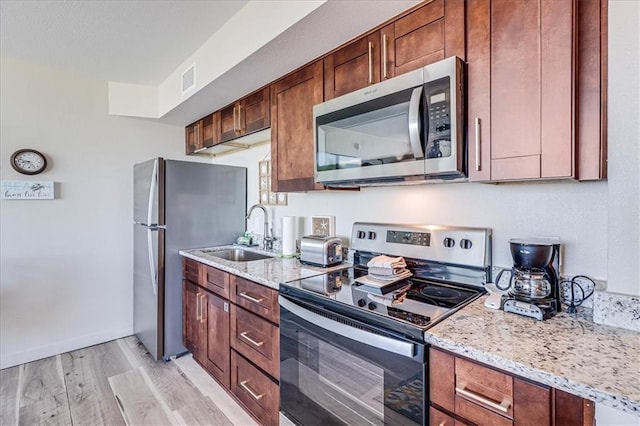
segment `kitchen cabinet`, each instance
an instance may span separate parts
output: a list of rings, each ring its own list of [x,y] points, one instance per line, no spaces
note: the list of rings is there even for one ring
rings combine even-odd
[[[222,143],[270,127],[270,87],[267,86],[220,110],[221,129],[220,134],[220,143]]]
[[[465,21],[464,8],[465,4],[463,0],[434,0],[395,20],[378,30],[369,33],[365,36],[342,47],[324,58],[324,95],[326,100],[357,90],[384,80],[422,67],[450,56],[465,58]]]
[[[575,1],[534,0],[469,0],[466,11],[467,20],[466,39],[467,47],[469,176],[472,181],[507,181],[562,178],[595,179],[605,177],[604,99],[603,95],[605,74],[603,49],[606,45],[606,34],[600,31],[606,15],[606,1],[594,0]]]
[[[277,192],[291,192],[323,189],[323,186],[314,182],[314,140],[313,105],[323,102],[323,61],[319,60],[297,71],[272,84],[271,89],[271,150],[272,172],[272,191]]]
[[[381,80],[387,79],[422,67],[450,56],[458,56],[465,61],[465,0],[434,0],[383,27],[380,31],[381,59]]]
[[[186,154],[193,154],[215,145],[220,141],[220,112],[215,112],[193,123],[185,128]]]
[[[183,262],[183,338],[185,346],[209,374],[228,390],[257,419],[263,424],[278,425],[279,401],[279,309],[277,299],[278,291],[190,259],[185,258]]]
[[[430,403],[430,425],[451,424],[533,425],[551,425],[576,426],[593,425],[594,413],[594,403],[571,394],[515,376],[432,347],[430,351]],[[455,418],[454,424],[450,421]]]

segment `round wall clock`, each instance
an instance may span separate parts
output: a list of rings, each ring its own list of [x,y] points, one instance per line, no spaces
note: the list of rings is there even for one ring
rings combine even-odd
[[[47,163],[45,156],[37,150],[31,149],[20,149],[13,153],[11,157],[11,166],[18,172],[27,175],[33,175],[41,173],[46,169]]]

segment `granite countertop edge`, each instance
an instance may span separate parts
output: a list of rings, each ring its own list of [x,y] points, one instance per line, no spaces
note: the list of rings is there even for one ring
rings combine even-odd
[[[425,333],[425,341],[431,345],[488,365],[518,376],[535,381],[584,398],[594,401],[633,415],[640,417],[640,400],[630,398],[616,391],[612,392],[606,389],[606,384],[600,386],[573,379],[535,366],[536,360],[532,360],[531,364],[522,363],[499,354],[499,349],[494,350],[477,347],[465,341],[462,333],[458,339],[453,333],[445,333],[438,330],[436,326],[450,324],[458,318],[469,308],[476,309],[484,301],[483,297],[445,319]],[[575,367],[579,369],[580,360],[587,358],[594,353],[575,354]],[[475,316],[475,312],[469,315]]]

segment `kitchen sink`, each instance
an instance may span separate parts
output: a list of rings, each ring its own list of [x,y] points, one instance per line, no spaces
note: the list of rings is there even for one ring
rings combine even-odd
[[[242,249],[229,249],[227,250],[203,250],[204,253],[227,260],[237,262],[246,262],[258,260],[268,259],[274,257],[267,255]]]

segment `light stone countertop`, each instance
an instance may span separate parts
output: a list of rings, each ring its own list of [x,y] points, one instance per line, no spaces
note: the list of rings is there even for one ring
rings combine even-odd
[[[635,415],[640,417],[640,333],[594,323],[585,310],[575,315],[560,313],[547,321],[539,321],[498,310],[485,308],[483,296],[431,328],[425,333],[427,342],[435,346],[495,367]],[[273,258],[248,262],[231,262],[202,251],[231,249],[239,246],[221,246],[212,248],[180,250],[181,255],[276,289],[281,282],[288,282],[351,266],[348,262],[331,268],[323,268],[304,265],[296,259]],[[265,254],[276,255],[253,247],[248,250]]]
[[[277,257],[276,253],[261,250],[256,247],[247,247],[231,245],[215,247],[179,250],[179,254],[183,256],[264,285],[275,289],[279,289],[279,284],[326,273],[335,270],[342,269],[352,265],[345,262],[337,266],[326,268],[304,265],[298,259]],[[268,259],[245,262],[237,262],[226,260],[208,253],[208,251],[219,251],[237,248],[273,256]]]
[[[485,308],[484,296],[427,330],[426,341],[432,345],[495,367],[635,415],[640,417],[640,333],[619,328],[596,324],[588,317],[588,311],[576,314],[560,313],[547,321],[539,321],[514,314]]]

